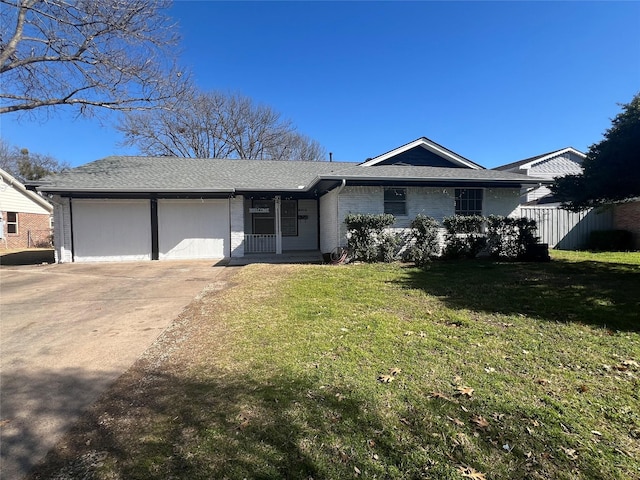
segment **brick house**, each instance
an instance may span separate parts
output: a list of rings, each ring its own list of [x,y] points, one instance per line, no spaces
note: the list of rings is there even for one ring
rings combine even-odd
[[[4,170],[0,169],[0,223],[1,229],[0,250],[14,249],[19,248],[47,247],[52,245],[52,235],[51,222],[53,206],[41,196],[29,190],[20,182]]]
[[[345,216],[351,213],[392,213],[396,220],[394,228],[405,229],[419,213],[439,219],[457,214],[513,215],[517,212],[521,188],[536,185],[546,180],[515,173],[489,170],[422,136],[414,141],[359,164],[346,162],[302,162],[156,157],[108,157],[42,180],[37,190],[49,194],[54,204],[56,260],[60,262],[234,258],[266,253],[278,255],[302,251],[326,254],[346,244]]]

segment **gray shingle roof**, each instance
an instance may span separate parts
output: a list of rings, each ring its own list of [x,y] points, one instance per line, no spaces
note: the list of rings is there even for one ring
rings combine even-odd
[[[542,180],[508,172],[454,168],[402,166],[376,166],[362,167],[355,163],[335,162],[309,162],[287,161],[201,159],[166,157],[121,157],[106,158],[42,179],[38,190],[48,192],[150,192],[165,193],[257,191],[310,191],[320,180],[403,181],[465,181],[519,183],[536,183]]]

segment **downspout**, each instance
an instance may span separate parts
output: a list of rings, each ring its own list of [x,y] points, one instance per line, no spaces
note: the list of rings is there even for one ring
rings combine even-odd
[[[340,247],[340,232],[339,211],[339,196],[342,191],[346,185],[346,179],[343,178],[341,181],[341,185],[338,188],[336,194],[336,247]]]

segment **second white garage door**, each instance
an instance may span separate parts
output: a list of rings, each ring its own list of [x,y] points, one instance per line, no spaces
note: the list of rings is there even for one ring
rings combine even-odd
[[[206,200],[158,200],[158,235],[159,259],[214,259],[228,257],[230,253],[229,239],[230,235],[229,218],[229,204],[227,199],[210,199]]]

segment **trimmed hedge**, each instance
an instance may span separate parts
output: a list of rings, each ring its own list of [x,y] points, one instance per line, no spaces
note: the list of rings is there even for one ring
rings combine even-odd
[[[485,218],[478,215],[472,216],[458,216],[444,217],[443,224],[446,230],[445,239],[445,247],[443,253],[443,257],[448,259],[469,258],[474,258],[482,251],[486,244],[486,237],[482,231]]]
[[[533,245],[537,244],[538,240],[535,234],[537,228],[536,221],[525,218],[515,218],[491,215],[487,219],[487,242],[490,254],[493,258],[508,259],[524,259],[530,252]]]
[[[439,224],[434,218],[419,214],[411,223],[411,229],[410,244],[406,251],[405,259],[412,262],[419,267],[424,267],[435,258],[439,256],[440,250],[438,239]]]
[[[391,241],[385,238],[384,230],[392,225],[395,221],[394,215],[388,214],[350,214],[345,217],[344,222],[347,228],[347,247],[351,256],[350,260],[356,261],[373,262],[379,261],[383,254],[381,248],[381,244],[387,244],[384,248],[384,255],[388,255]]]

